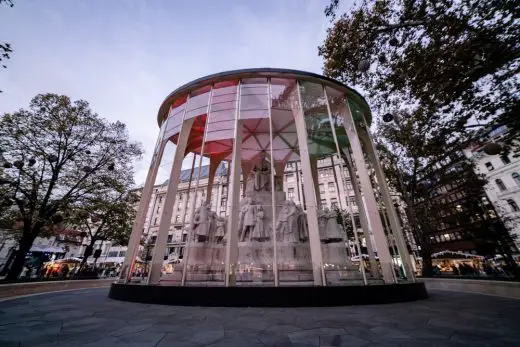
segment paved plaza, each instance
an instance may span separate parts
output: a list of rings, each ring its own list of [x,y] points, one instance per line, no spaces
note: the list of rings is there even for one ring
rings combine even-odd
[[[91,346],[95,347],[140,346],[177,346],[181,347],[220,346],[254,347],[259,346],[440,346],[520,346],[520,301],[488,296],[439,291],[431,293],[431,299],[419,302],[373,306],[318,308],[219,308],[161,306],[120,302],[108,299],[108,288],[100,288],[39,295],[0,302],[0,347],[19,346]]]

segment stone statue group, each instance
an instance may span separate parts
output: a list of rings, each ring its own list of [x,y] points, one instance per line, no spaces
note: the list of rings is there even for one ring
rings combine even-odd
[[[196,209],[191,227],[195,242],[224,243],[226,231],[226,218],[218,216],[215,212],[211,211],[208,201]]]
[[[271,222],[267,217],[263,206],[257,203],[250,197],[245,197],[240,204],[240,210],[238,230],[238,242],[264,242],[271,240]],[[309,238],[309,232],[306,214],[300,205],[296,205],[293,201],[286,200],[278,210],[275,226],[277,241],[291,243],[306,242]],[[209,204],[205,203],[196,210],[191,228],[194,241],[221,244],[225,243],[227,227],[227,218],[218,216],[215,212],[211,211]],[[320,240],[326,243],[343,241],[343,233],[336,218],[336,214],[326,208],[318,211],[318,221]]]
[[[271,171],[263,154],[259,167],[254,167],[250,174],[246,183],[245,196],[241,201],[239,207],[238,242],[264,242],[271,239],[272,231],[272,211],[265,211],[264,206],[271,208],[272,203],[271,188]],[[276,218],[275,229],[277,241],[281,242],[294,243],[306,242],[309,238],[309,231],[306,214],[300,205],[296,205],[293,201],[286,200],[276,207]],[[218,216],[215,212],[210,210],[210,205],[206,202],[196,210],[191,227],[194,242],[225,243],[227,227],[227,218]],[[323,243],[338,242],[343,240],[341,228],[336,219],[336,214],[326,208],[318,211],[318,219],[320,239]],[[280,183],[275,190],[275,194],[282,191]]]

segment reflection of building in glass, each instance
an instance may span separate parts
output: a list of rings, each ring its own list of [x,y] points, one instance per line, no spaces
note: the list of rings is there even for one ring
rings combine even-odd
[[[146,232],[152,254],[146,284],[188,284],[207,283],[230,286],[251,283],[277,285],[300,283],[319,285],[338,285],[352,283],[366,283],[371,280],[393,283],[404,274],[414,277],[399,218],[368,131],[371,113],[364,99],[353,90],[333,80],[321,76],[293,70],[255,69],[228,72],[202,78],[177,89],[163,102],[158,115],[159,137],[139,206],[121,276],[123,283],[133,279],[138,246]],[[368,262],[359,261],[346,245],[352,234],[358,255],[362,246],[366,247]],[[167,172],[170,178],[163,184],[157,177],[158,171]],[[359,226],[364,238],[352,232],[352,225]],[[400,255],[395,262],[391,254]]]

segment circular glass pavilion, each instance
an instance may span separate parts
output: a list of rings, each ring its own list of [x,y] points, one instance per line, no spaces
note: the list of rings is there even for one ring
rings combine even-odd
[[[414,281],[412,266],[397,213],[393,203],[368,129],[371,122],[370,109],[362,96],[352,89],[332,79],[306,72],[281,69],[248,69],[215,74],[193,81],[172,92],[161,105],[157,119],[160,128],[158,140],[145,184],[121,274],[120,283],[132,283],[144,230],[147,234],[151,255],[151,265],[142,282],[153,285],[200,286],[323,286],[389,284],[403,280]],[[168,236],[174,223],[182,226],[186,241],[182,259],[166,270]],[[158,211],[149,208],[158,170],[167,167],[168,175],[162,209]],[[159,221],[152,232],[144,228],[147,218],[151,224],[151,214],[158,215]]]

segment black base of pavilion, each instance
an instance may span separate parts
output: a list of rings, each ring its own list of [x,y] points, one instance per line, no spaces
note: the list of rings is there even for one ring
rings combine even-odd
[[[112,299],[140,303],[182,306],[237,307],[315,307],[383,304],[414,301],[429,298],[423,282],[385,285],[351,286],[332,286],[324,287],[320,286],[254,287],[239,286],[235,287],[170,286],[125,284],[113,283],[108,296]]]

